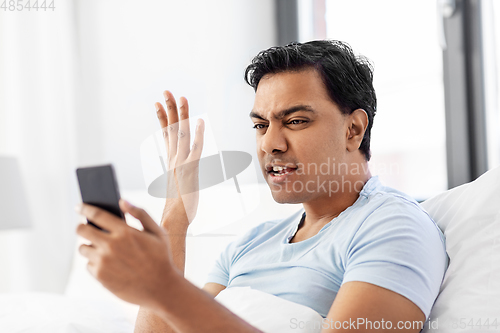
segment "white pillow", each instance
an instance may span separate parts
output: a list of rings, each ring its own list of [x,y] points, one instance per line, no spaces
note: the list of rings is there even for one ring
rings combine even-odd
[[[225,289],[218,294],[215,299],[241,318],[249,323],[253,326],[267,333],[283,333],[287,332],[302,333],[320,333],[323,322],[323,318],[314,310],[306,306],[289,301],[261,291],[247,287],[231,287]]]
[[[491,332],[500,330],[500,166],[489,171],[474,181],[445,192],[425,201],[422,205],[436,222],[443,232],[446,238],[446,250],[450,259],[450,263],[442,284],[440,292],[431,312],[429,322],[425,325],[424,332]]]

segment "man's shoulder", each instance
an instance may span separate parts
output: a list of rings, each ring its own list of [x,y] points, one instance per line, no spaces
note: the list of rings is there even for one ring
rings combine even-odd
[[[377,178],[368,190],[364,190],[359,194],[366,198],[361,208],[364,210],[381,211],[389,211],[391,210],[395,213],[407,213],[411,215],[416,215],[428,219],[432,219],[415,199],[405,193],[390,187],[382,185]]]
[[[416,233],[422,235],[427,235],[431,234],[438,235],[444,245],[444,236],[434,220],[431,217],[417,201],[408,195],[391,187],[381,186],[369,194],[365,203],[361,209],[365,211],[366,216],[360,228],[365,230],[371,230],[370,234],[374,235],[373,230],[389,230],[395,233]]]

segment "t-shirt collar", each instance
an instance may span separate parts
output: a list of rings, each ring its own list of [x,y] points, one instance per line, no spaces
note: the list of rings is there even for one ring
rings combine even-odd
[[[364,196],[367,197],[373,192],[380,189],[382,186],[378,176],[372,176],[365,184],[360,192],[360,196]]]

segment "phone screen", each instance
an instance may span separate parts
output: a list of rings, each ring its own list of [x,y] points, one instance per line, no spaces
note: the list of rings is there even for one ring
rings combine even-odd
[[[120,195],[113,165],[109,164],[108,165],[80,168],[76,170],[78,180],[81,193],[82,201],[87,204],[99,207],[123,219],[124,217],[123,213],[120,209],[119,204]],[[99,229],[104,230],[88,220],[88,223]]]

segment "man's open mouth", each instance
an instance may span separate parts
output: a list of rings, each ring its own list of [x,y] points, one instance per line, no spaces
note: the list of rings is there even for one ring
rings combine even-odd
[[[273,176],[280,176],[285,175],[297,169],[297,168],[288,167],[282,166],[274,166],[271,168],[268,167],[268,168],[267,172]]]

